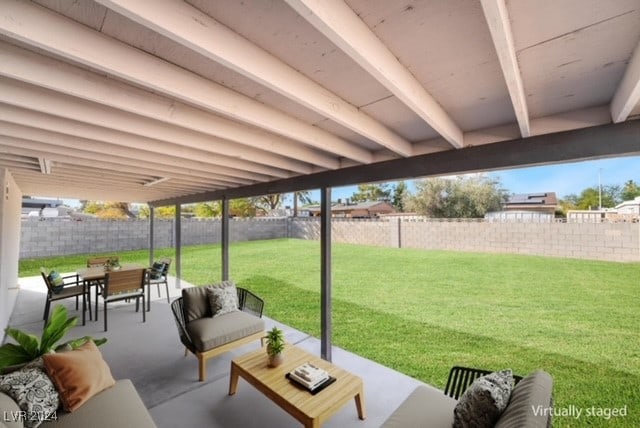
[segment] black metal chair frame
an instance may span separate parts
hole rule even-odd
[[[445,389],[444,390],[444,394],[449,396],[457,400],[476,379],[491,373],[495,371],[482,369],[454,366],[450,371]],[[522,380],[522,376],[513,374],[515,384]]]
[[[206,377],[206,362],[207,360],[236,347],[255,340],[261,339],[264,333],[262,332],[248,336],[203,352],[197,350],[186,328],[186,318],[184,312],[183,298],[179,297],[170,304],[178,330],[181,342],[185,347],[185,356],[190,352],[198,358],[199,362],[199,380],[204,381]],[[245,312],[261,318],[264,306],[264,301],[259,297],[250,291],[241,287],[236,287],[238,296],[238,309]]]
[[[82,297],[82,324],[85,325],[86,320],[85,313],[88,308],[90,320],[92,320],[91,303],[90,289],[85,283],[79,280],[79,276],[77,274],[64,276],[62,277],[63,281],[63,288],[56,293],[54,284],[51,283],[45,271],[41,270],[41,275],[47,287],[47,294],[44,311],[43,318],[46,324],[49,316],[51,302],[66,299],[72,297],[76,297],[76,310],[79,310],[79,297]],[[74,281],[69,282],[70,278]]]
[[[153,279],[149,276],[151,269],[148,270],[147,275],[147,310],[150,311],[151,310],[150,299],[150,289],[151,285],[156,284],[157,286],[158,297],[161,297],[160,290],[160,285],[163,284],[165,285],[167,296],[167,303],[170,303],[168,280],[167,276],[169,271],[171,262],[172,262],[171,258],[163,258],[159,260],[160,263],[164,263],[163,271],[161,272],[161,276],[157,279]]]

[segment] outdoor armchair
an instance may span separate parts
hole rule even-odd
[[[264,335],[264,321],[261,319],[264,305],[264,301],[249,290],[233,285],[237,289],[238,309],[221,315],[214,315],[209,304],[206,287],[193,287],[182,290],[182,297],[173,301],[171,305],[181,342],[185,347],[185,357],[190,351],[197,357],[199,364],[199,381],[206,381],[206,364],[207,360],[232,349],[256,340],[260,340]]]
[[[77,274],[62,277],[55,273],[58,279],[55,279],[53,274],[56,272],[47,273],[45,269],[41,267],[41,274],[47,288],[47,293],[43,318],[45,322],[48,320],[51,302],[74,297],[76,298],[76,310],[78,310],[79,304],[79,298],[82,297],[82,322],[85,326],[85,312],[88,307],[90,319],[92,319],[91,314],[91,303],[89,289],[87,285],[80,281]]]

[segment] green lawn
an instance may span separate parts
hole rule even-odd
[[[498,369],[508,367],[522,375],[540,367],[554,376],[556,408],[575,406],[584,410],[581,419],[555,418],[555,426],[640,426],[640,263],[626,264],[542,257],[396,249],[340,244],[333,244],[333,340],[334,344],[442,388],[452,364]],[[231,276],[237,283],[253,290],[265,299],[267,316],[316,336],[320,334],[319,307],[320,247],[317,241],[283,239],[235,243],[231,247]],[[198,285],[214,282],[220,277],[220,246],[195,246],[183,248],[182,272],[185,280]],[[37,275],[41,264],[62,271],[72,271],[85,263],[87,255],[41,260],[25,260],[20,263],[20,276]],[[628,416],[608,419],[583,416],[593,408],[627,408]],[[121,261],[147,263],[147,251],[119,252]],[[173,256],[172,250],[156,250],[156,256]]]

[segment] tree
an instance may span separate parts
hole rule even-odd
[[[621,197],[622,201],[627,201],[632,200],[636,197],[640,196],[640,186],[632,180],[628,180],[624,185],[621,192]]]
[[[265,195],[257,197],[251,198],[251,200],[255,207],[255,211],[260,211],[266,214],[280,207],[282,200],[283,194],[273,194],[269,195]]]
[[[396,209],[396,210],[400,212],[405,212],[404,207],[405,201],[409,196],[408,188],[404,181],[400,181],[394,186],[393,191],[392,204]]]
[[[474,175],[470,176],[462,176],[454,179],[442,178],[430,178],[416,181],[416,195],[407,198],[407,208],[412,211],[435,218],[482,218],[487,212],[501,210],[503,204],[507,198],[507,193],[501,186],[499,179],[494,179],[484,175]]]
[[[194,209],[196,216],[202,218],[206,218],[219,217],[221,214],[221,205],[219,201],[209,202],[197,203]]]
[[[298,217],[298,201],[302,202],[304,204],[311,204],[312,202],[311,195],[309,191],[297,191],[299,192],[294,192],[293,197],[293,215],[294,217]]]
[[[352,194],[351,200],[355,202],[377,201],[383,199],[391,199],[391,189],[388,183],[383,183],[381,184],[362,184],[358,185],[358,191]]]
[[[600,199],[602,208],[608,208],[615,207],[620,201],[621,196],[620,185],[606,185],[602,187],[602,191],[597,187],[590,187],[583,190],[577,198],[576,203],[576,208],[580,210],[594,210],[600,208]]]

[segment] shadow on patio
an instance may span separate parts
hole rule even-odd
[[[158,427],[279,427],[297,427],[299,423],[242,379],[234,396],[227,396],[231,359],[258,348],[258,343],[250,344],[210,360],[208,364],[208,378],[206,382],[198,382],[197,360],[192,356],[184,357],[184,349],[179,340],[177,331],[166,296],[159,297],[152,287],[152,305],[146,323],[142,323],[140,314],[135,312],[133,303],[110,306],[109,331],[105,333],[101,322],[87,321],[86,326],[77,326],[69,333],[69,338],[90,335],[97,338],[108,337],[108,342],[100,348],[116,379],[131,378]],[[364,394],[367,418],[364,422],[358,419],[355,404],[348,403],[323,425],[327,427],[378,427],[400,404],[420,382],[386,367],[338,348],[333,347],[333,363],[363,378],[365,389]],[[39,335],[43,326],[44,288],[41,277],[20,278],[20,286],[10,325]],[[285,331],[287,341],[315,354],[320,354],[320,340],[265,317],[267,330],[276,324]],[[181,292],[175,288],[175,278],[170,278],[170,291],[173,300]],[[64,302],[72,315],[77,314],[73,299]],[[192,286],[183,281],[182,287]]]

